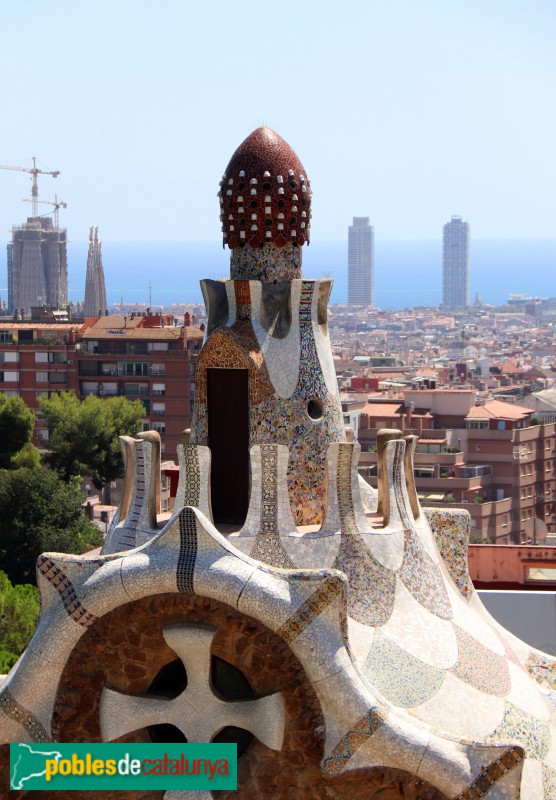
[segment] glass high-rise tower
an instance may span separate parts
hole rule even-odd
[[[470,302],[470,228],[468,222],[463,222],[461,216],[452,216],[451,221],[443,226],[443,286],[442,305],[448,308],[463,308],[469,306]]]
[[[348,305],[374,305],[375,301],[374,284],[374,228],[369,223],[369,217],[353,217],[353,223],[348,230]]]

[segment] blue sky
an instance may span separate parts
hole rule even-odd
[[[313,240],[342,240],[353,215],[370,216],[380,239],[439,238],[443,223],[457,212],[471,223],[474,238],[555,237],[556,233],[555,193],[556,181],[556,4],[551,0],[465,0],[365,0],[286,2],[160,0],[156,2],[117,0],[91,2],[20,0],[0,6],[0,78],[3,98],[0,164],[28,165],[35,154],[43,168],[62,170],[59,179],[38,178],[42,198],[52,198],[55,191],[69,204],[62,217],[72,240],[85,240],[89,223],[97,223],[105,241],[155,240],[219,241],[217,184],[235,147],[259,124],[269,124],[291,143],[303,162],[314,187]],[[0,170],[0,240],[30,212],[22,201],[30,187],[27,175]]]

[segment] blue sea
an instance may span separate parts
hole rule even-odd
[[[149,303],[149,282],[153,306],[202,301],[198,280],[204,278],[221,278],[229,275],[229,251],[224,251],[219,243],[155,242],[103,242],[103,259],[109,304],[120,301]],[[540,297],[556,297],[556,238],[547,239],[473,240],[471,247],[471,302],[477,291],[484,302],[496,305],[505,304],[509,293],[523,293]],[[375,294],[377,307],[388,309],[421,306],[437,306],[441,300],[442,244],[440,240],[392,241],[376,240],[375,245]],[[332,277],[334,281],[331,303],[347,303],[347,242],[318,242],[304,247],[303,272],[306,277]],[[86,270],[87,242],[69,242],[68,249],[70,300],[83,300]],[[0,268],[0,296],[6,297],[5,269]]]

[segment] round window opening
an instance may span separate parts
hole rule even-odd
[[[307,412],[310,418],[314,420],[320,420],[323,416],[324,411],[322,401],[317,398],[312,398],[307,405]]]

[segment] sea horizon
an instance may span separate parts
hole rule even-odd
[[[103,241],[103,259],[108,302],[150,303],[155,306],[203,302],[199,282],[203,278],[218,279],[229,275],[229,251],[216,242],[139,242]],[[510,293],[522,293],[537,297],[556,297],[556,238],[542,238],[492,239],[474,239],[471,243],[471,304],[477,292],[485,304],[504,305]],[[442,240],[414,240],[375,240],[375,302],[377,307],[388,309],[440,305],[442,290]],[[334,280],[330,303],[347,304],[347,241],[319,241],[303,248],[303,275],[310,278],[328,277]],[[84,240],[68,242],[69,299],[74,302],[82,301],[84,294],[88,242]],[[5,255],[0,274],[0,297],[6,299]],[[6,253],[4,241],[0,246]]]

